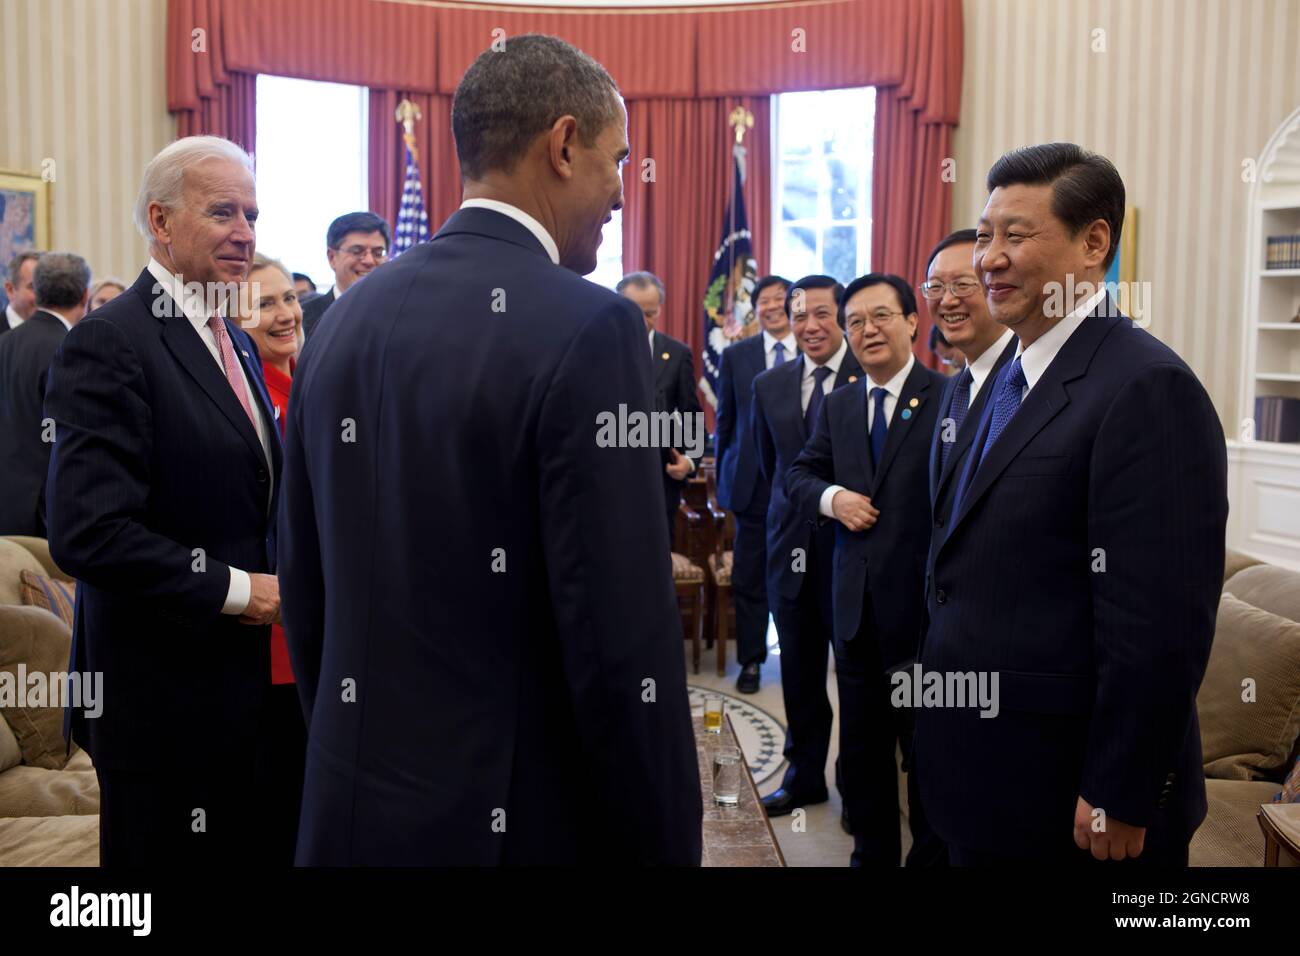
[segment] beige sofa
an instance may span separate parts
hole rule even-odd
[[[95,773],[87,754],[76,747],[60,769],[23,762],[23,751],[11,722],[19,717],[0,709],[0,866],[98,866],[99,793]],[[32,665],[28,653],[34,640],[42,642],[43,661],[63,659],[56,669],[66,669],[70,635],[62,620],[44,610],[22,606],[19,577],[23,569],[68,581],[53,563],[43,539],[12,537],[0,539],[0,669],[14,674],[20,661]],[[51,669],[42,662],[41,670]]]

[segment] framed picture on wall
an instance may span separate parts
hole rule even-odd
[[[51,249],[50,183],[37,174],[0,169],[0,270],[5,270],[12,256],[16,253],[33,249],[44,251]]]

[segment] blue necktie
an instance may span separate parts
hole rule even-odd
[[[884,387],[873,387],[870,393],[874,402],[874,413],[870,431],[870,447],[872,456],[873,466],[878,468],[883,454],[887,433],[888,424],[885,417],[884,400],[888,393]]]
[[[773,349],[774,355],[772,368],[782,365],[786,361],[785,348],[782,342],[778,341],[774,345]]]
[[[814,383],[813,390],[804,416],[806,436],[811,437],[814,431],[820,408],[824,398],[824,383],[826,379],[833,371],[825,365],[817,368],[813,371]]]
[[[954,390],[948,416],[954,423],[950,434],[954,437],[951,441],[945,440],[945,430],[941,422],[941,470],[945,466],[968,411],[969,407],[969,395],[972,377],[969,367],[962,369]]]
[[[980,465],[992,446],[1010,421],[1021,404],[1023,390],[1027,383],[1022,367],[1020,357],[1016,356],[995,398],[990,427],[979,458]]]

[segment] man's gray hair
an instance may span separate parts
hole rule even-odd
[[[149,241],[154,240],[149,223],[149,205],[156,201],[167,208],[176,208],[181,202],[186,169],[210,159],[218,159],[242,163],[251,173],[254,169],[253,160],[244,149],[229,140],[214,136],[192,136],[179,139],[168,145],[153,158],[146,168],[133,213],[133,219],[137,229]]]
[[[618,88],[607,71],[590,56],[557,37],[529,33],[506,39],[504,51],[490,48],[479,55],[464,74],[456,89],[452,109],[452,126],[462,177],[477,180],[490,171],[510,172],[527,151],[530,144],[562,116],[571,115],[576,119],[579,142],[590,147],[602,131],[618,117]]]
[[[7,281],[15,284],[22,267],[23,263],[29,260],[38,261],[42,253],[32,250],[26,250],[17,253],[12,257],[8,265]]]
[[[73,253],[49,252],[40,256],[35,267],[33,281],[37,308],[67,308],[79,305],[86,294],[91,280],[91,269],[84,258]]]
[[[627,287],[633,285],[642,288],[652,285],[658,290],[661,304],[665,298],[665,288],[660,279],[654,274],[648,271],[636,271],[626,275],[616,284],[615,291],[621,295]]]

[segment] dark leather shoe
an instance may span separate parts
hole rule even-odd
[[[760,686],[760,665],[756,663],[751,663],[743,666],[736,683],[736,688],[739,693],[748,694],[756,693]]]
[[[760,799],[768,817],[787,815],[797,808],[817,804],[828,800],[828,793],[824,790],[818,795],[814,795],[810,798],[798,798],[783,787]]]

